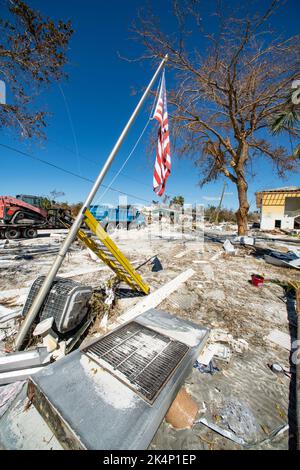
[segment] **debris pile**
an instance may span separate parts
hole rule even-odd
[[[22,384],[53,368],[53,363],[64,364],[72,350],[81,355],[86,346],[156,307],[173,314],[172,327],[180,344],[191,340],[191,332],[184,330],[176,319],[193,322],[211,330],[206,344],[190,364],[190,372],[150,445],[150,449],[233,448],[286,448],[289,426],[289,386],[295,375],[295,369],[289,361],[295,350],[297,316],[293,313],[296,308],[295,291],[297,284],[299,252],[297,245],[287,236],[276,239],[257,232],[245,237],[237,237],[233,229],[205,235],[204,249],[200,250],[194,239],[164,238],[159,230],[149,242],[148,227],[139,232],[116,231],[112,237],[130,258],[131,263],[151,288],[151,293],[146,296],[112,276],[109,267],[91,258],[87,250],[77,243],[63,265],[57,284],[58,289],[48,299],[29,332],[22,352],[14,352],[14,341],[34,297],[33,286],[40,283],[55,257],[57,244],[44,239],[4,242],[0,248],[8,258],[1,265],[0,322],[0,432],[5,420],[17,413],[12,404],[16,395],[21,396]],[[88,374],[89,380],[98,376],[100,368],[91,361]],[[172,334],[170,326],[161,321],[158,333],[168,336]],[[63,286],[78,289],[78,299],[72,299]],[[287,263],[269,263],[267,256],[274,257]],[[81,296],[80,286],[88,290]]]

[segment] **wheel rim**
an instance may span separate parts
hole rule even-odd
[[[20,232],[16,229],[9,229],[6,233],[6,237],[10,239],[18,238],[20,236]]]
[[[31,228],[27,229],[25,231],[25,236],[29,238],[33,238],[35,237],[37,232],[36,231],[35,229]]]
[[[116,227],[111,224],[108,224],[107,229],[106,228],[107,233],[113,233]]]

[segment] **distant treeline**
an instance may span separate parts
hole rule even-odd
[[[205,220],[213,223],[217,220],[219,222],[231,222],[236,223],[236,212],[232,209],[221,208],[220,211],[217,206],[209,205],[208,207],[204,209],[204,212]],[[259,220],[259,214],[255,212],[249,212],[248,218],[250,223],[253,222],[258,222]]]

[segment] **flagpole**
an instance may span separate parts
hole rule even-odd
[[[92,188],[79,212],[64,241],[61,246],[60,250],[42,285],[36,297],[21,326],[15,342],[15,350],[20,350],[29,329],[36,317],[40,309],[45,298],[49,291],[59,269],[71,244],[75,238],[77,233],[83,221],[85,212],[89,207],[114,159],[128,132],[138,114],[156,79],[164,65],[169,55],[166,55],[161,62],[156,71],[144,93],[118,139],[102,168]]]

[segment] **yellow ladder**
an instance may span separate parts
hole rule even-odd
[[[140,275],[136,272],[131,264],[122,252],[118,248],[89,210],[88,209],[84,212],[85,217],[84,221],[91,231],[95,234],[102,245],[100,246],[82,230],[80,228],[77,233],[78,238],[90,249],[109,267],[113,270],[119,279],[126,282],[129,286],[135,290],[140,290],[146,294],[148,294],[150,289],[148,285],[144,283]]]

